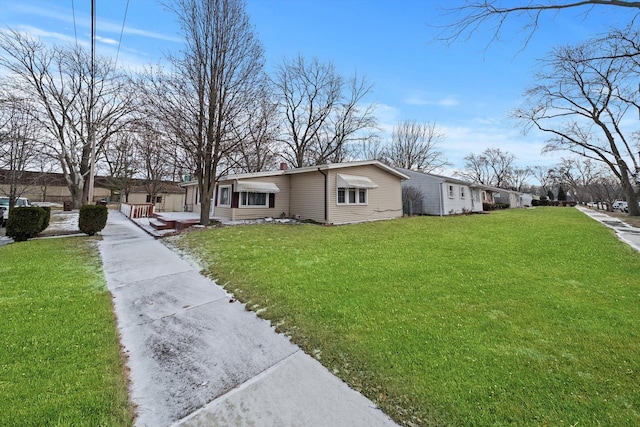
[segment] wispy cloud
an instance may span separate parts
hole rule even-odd
[[[75,25],[77,29],[86,29],[90,28],[91,19],[89,15],[85,13],[76,11],[75,18],[73,13],[63,12],[58,8],[54,8],[42,6],[17,4],[12,6],[14,11],[25,15],[30,15],[45,18],[50,21],[57,21],[69,25]],[[119,35],[120,33],[158,40],[180,43],[183,41],[180,37],[147,30],[125,25],[123,30],[122,22],[117,23],[112,21],[102,19],[98,16],[96,22],[97,31]]]
[[[410,105],[419,106],[423,106],[432,105],[444,107],[454,107],[460,104],[459,100],[454,96],[447,96],[443,98],[437,99],[432,99],[419,95],[414,94],[404,99],[404,103]]]

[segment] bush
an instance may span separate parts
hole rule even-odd
[[[79,230],[85,234],[92,235],[100,231],[106,226],[108,210],[105,205],[85,205],[80,207],[79,214]]]
[[[11,210],[7,223],[6,235],[14,239],[14,241],[25,241],[38,235],[44,228],[42,227],[47,213],[43,208],[37,207],[16,207]]]
[[[43,211],[43,218],[40,232],[44,231],[49,225],[50,221],[51,213],[51,207],[47,206],[48,207],[40,207]]]

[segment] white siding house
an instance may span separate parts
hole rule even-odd
[[[402,183],[403,188],[414,188],[422,194],[421,212],[410,212],[414,214],[435,215],[442,215],[457,214],[475,212],[482,212],[482,196],[480,187],[472,183],[449,177],[417,171],[408,170],[403,168],[395,168],[410,178]]]

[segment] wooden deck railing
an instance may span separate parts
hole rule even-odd
[[[132,219],[141,218],[149,218],[153,216],[153,212],[154,204],[133,204],[121,203],[120,207],[120,211],[126,216]]]

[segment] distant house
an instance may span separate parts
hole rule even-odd
[[[64,175],[59,173],[25,171],[22,175],[22,179],[19,185],[20,196],[28,198],[33,202],[49,202],[62,204],[66,201],[71,201],[71,196]],[[184,210],[185,190],[172,181],[164,181],[162,188],[153,201],[155,210],[170,212]],[[103,176],[96,176],[94,187],[94,202],[105,199],[112,203],[120,202],[121,195],[124,200],[124,190],[120,186],[117,179]],[[134,179],[128,193],[128,203],[135,204],[152,203],[151,198],[144,185],[144,180]],[[0,194],[8,194],[9,187],[7,171],[0,170]]]
[[[482,185],[480,186],[482,193],[482,199],[484,203],[493,204],[503,204],[511,208],[525,207],[521,198],[521,193],[496,187]]]
[[[482,205],[481,190],[479,186],[465,181],[445,176],[399,168],[395,168],[400,172],[410,177],[409,180],[404,181],[402,185],[404,189],[415,188],[421,195],[421,203],[413,204],[412,214],[437,215],[443,216],[444,215],[465,213],[470,212],[481,212],[483,209]]]
[[[378,161],[361,161],[348,163],[337,163],[291,169],[284,167],[276,171],[238,174],[223,176],[217,182],[212,200],[210,216],[230,220],[245,220],[269,217],[288,217],[326,224],[341,224],[402,217],[401,181],[409,177]],[[188,210],[200,213],[201,202],[197,182],[192,181],[180,184],[187,190],[186,203]]]

